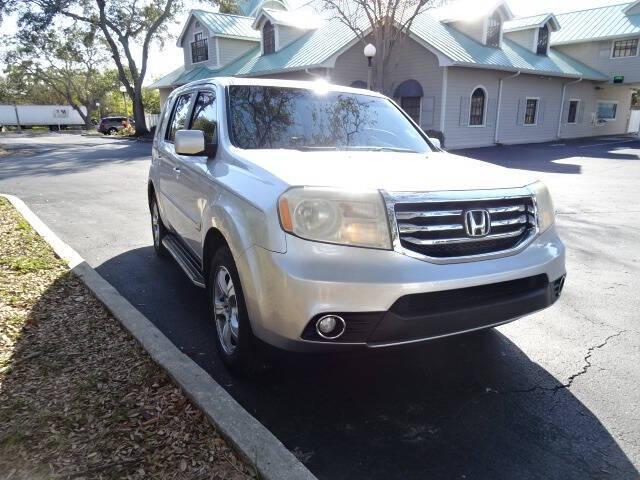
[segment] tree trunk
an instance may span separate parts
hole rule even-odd
[[[134,116],[136,136],[143,136],[148,135],[149,131],[146,125],[146,121],[143,103],[142,100],[142,89],[136,86],[134,95],[132,100],[133,106],[133,116]]]
[[[83,119],[85,123],[85,130],[89,130],[93,128],[93,125],[91,121],[93,110],[88,104],[86,107],[87,109],[87,113],[85,118],[83,118]]]

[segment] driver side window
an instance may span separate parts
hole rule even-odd
[[[215,152],[215,146],[217,143],[217,118],[215,98],[215,93],[204,91],[199,93],[194,105],[190,129],[203,131],[205,139],[205,151],[209,156],[213,156]]]
[[[175,135],[178,130],[186,128],[185,127],[190,104],[191,94],[180,95],[176,101],[171,119],[166,134],[166,140],[170,142],[175,142]]]

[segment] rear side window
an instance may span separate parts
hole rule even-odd
[[[211,92],[200,92],[194,105],[192,117],[191,128],[193,130],[200,130],[204,132],[205,141],[207,145],[214,144],[216,139],[217,120],[215,100],[215,95]]]
[[[190,103],[191,96],[190,94],[180,95],[176,101],[169,126],[166,133],[166,140],[173,142],[175,139],[175,133],[179,130],[186,128],[187,117]]]

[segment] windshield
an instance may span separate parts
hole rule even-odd
[[[229,86],[230,132],[232,144],[243,149],[295,149],[312,151],[319,150],[371,150],[425,153],[431,150],[427,141],[397,108],[387,99],[373,96],[340,92],[319,92],[305,89],[262,86]]]

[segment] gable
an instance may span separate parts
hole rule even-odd
[[[209,32],[205,25],[195,17],[196,16],[191,15],[180,36],[178,40],[177,46],[180,47],[188,46],[188,44],[194,40],[194,35],[198,32],[202,32],[203,37],[210,37]]]

